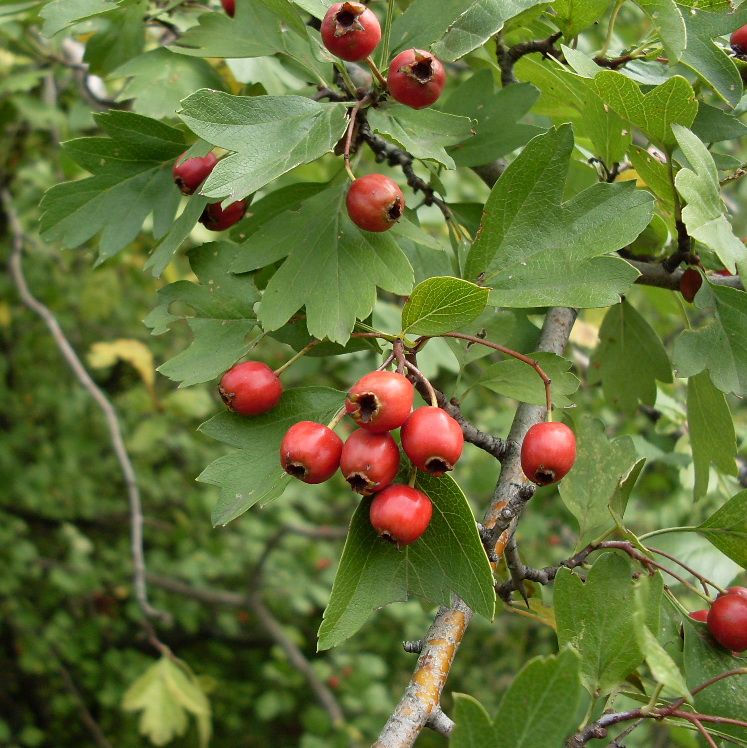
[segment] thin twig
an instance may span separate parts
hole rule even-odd
[[[157,618],[167,621],[171,620],[170,614],[154,609],[148,601],[146,581],[146,569],[143,545],[143,517],[141,497],[135,472],[125,446],[117,413],[114,407],[90,376],[63,331],[57,319],[50,309],[36,299],[29,290],[22,267],[22,257],[25,240],[23,229],[12,203],[12,196],[6,187],[0,190],[0,196],[12,235],[12,251],[10,259],[10,270],[22,302],[43,320],[66,361],[82,386],[86,389],[104,414],[114,453],[120,466],[127,491],[130,511],[131,533],[130,545],[133,564],[135,597],[141,610],[145,616]]]

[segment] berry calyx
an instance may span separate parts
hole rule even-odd
[[[218,160],[214,153],[210,152],[205,157],[196,157],[190,158],[180,163],[178,158],[174,166],[172,171],[175,183],[183,194],[188,195],[193,194],[196,190],[209,175],[218,162]]]
[[[240,221],[243,217],[246,211],[247,201],[243,199],[228,205],[224,210],[219,203],[214,203],[206,206],[199,220],[205,227],[213,231],[219,231],[226,230]]]
[[[400,454],[397,444],[389,433],[372,433],[359,428],[344,442],[340,462],[340,471],[355,492],[366,496],[383,489],[393,481],[399,468]]]
[[[379,22],[375,14],[363,4],[358,2],[342,2],[333,4],[326,13],[322,22],[320,29],[323,44],[329,52],[343,60],[351,62],[355,62],[363,60],[371,54],[381,40],[381,30]]]
[[[388,371],[373,371],[361,378],[348,392],[345,405],[346,411],[362,429],[375,433],[387,432],[400,427],[407,419],[411,411],[414,397],[414,389],[412,384],[404,375]]]
[[[744,25],[732,33],[730,37],[730,45],[737,56],[744,56],[747,52],[747,25]]]
[[[563,423],[555,422],[542,422],[532,426],[527,433],[522,444],[521,453],[521,461],[522,469],[527,477],[536,484],[543,486],[559,481],[571,470],[576,458],[576,440],[572,430]]]
[[[420,109],[431,105],[439,98],[446,82],[446,76],[443,66],[439,60],[427,51],[415,49],[410,49],[404,51],[395,57],[390,64],[387,79],[388,88],[393,98],[400,103],[415,109]]]
[[[707,617],[707,624],[709,631],[716,641],[726,648],[735,652],[740,652],[747,649],[747,597],[740,594],[729,593],[719,596],[712,604]]]
[[[403,193],[399,187],[394,181],[382,174],[369,174],[353,181],[348,191],[346,199],[346,206],[350,218],[359,228],[372,232],[381,232],[386,231],[399,221],[404,212],[405,204]]]
[[[302,421],[290,427],[283,438],[280,449],[281,464],[284,470],[292,476],[306,483],[315,484],[328,480],[338,469],[343,445],[342,439],[326,425],[310,421]]]
[[[693,303],[695,297],[702,285],[703,280],[701,275],[695,268],[688,268],[684,270],[679,282],[681,292],[684,299],[690,303]]]
[[[379,536],[399,546],[411,544],[423,535],[430,522],[432,514],[432,503],[426,494],[409,486],[396,484],[389,486],[375,495],[370,507],[370,521]]]
[[[403,449],[415,466],[419,469],[439,477],[452,469],[462,454],[464,438],[460,424],[441,408],[432,406],[424,406],[413,411],[401,429],[401,440]]]
[[[278,404],[283,392],[283,386],[279,379],[272,369],[263,362],[253,361],[247,361],[238,364],[227,371],[221,379],[219,386],[219,393],[223,401],[229,409],[242,415],[252,416],[267,412]]]

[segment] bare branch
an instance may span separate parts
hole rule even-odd
[[[139,606],[145,616],[170,621],[172,617],[167,613],[154,609],[148,601],[146,582],[146,569],[143,545],[143,517],[141,497],[134,469],[125,446],[117,413],[114,407],[90,376],[63,331],[57,319],[50,309],[36,299],[30,291],[23,272],[22,259],[25,237],[20,221],[13,207],[12,196],[6,187],[0,190],[0,197],[12,236],[12,252],[10,260],[10,271],[23,304],[38,315],[44,321],[60,351],[80,383],[89,393],[104,414],[114,453],[119,463],[126,487],[129,501],[131,529],[131,554],[133,563],[135,596]]]

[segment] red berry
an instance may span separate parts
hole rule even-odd
[[[236,365],[226,372],[221,379],[219,386],[219,393],[223,401],[229,409],[242,415],[252,416],[267,412],[277,405],[283,392],[283,385],[270,367],[264,363],[256,361],[246,361]]]
[[[395,479],[399,466],[400,452],[396,443],[389,433],[372,433],[363,429],[358,429],[348,438],[343,447],[340,463],[341,472],[353,490],[363,495],[369,495],[388,486]]]
[[[563,423],[553,422],[544,422],[533,425],[528,431],[524,439],[521,450],[521,462],[524,473],[532,481],[541,486],[550,484],[561,480],[570,470],[575,462],[576,454],[576,442],[575,437],[571,429]]]
[[[371,54],[378,44],[381,38],[381,30],[379,22],[374,13],[360,2],[341,2],[331,6],[326,13],[322,22],[320,30],[323,43],[327,50],[336,56],[346,61],[355,62],[363,60]]]
[[[724,593],[720,593],[719,596],[720,597],[727,594],[735,594],[747,598],[747,588],[738,586],[727,587]]]
[[[747,649],[747,597],[740,594],[726,594],[717,598],[712,604],[707,617],[707,625],[710,633],[721,645],[730,650],[740,652]]]
[[[245,198],[229,205],[224,210],[219,203],[214,203],[206,206],[199,220],[206,228],[215,231],[221,231],[229,228],[239,222],[243,217],[246,211],[247,203]]]
[[[404,451],[418,469],[432,474],[438,477],[451,470],[461,456],[464,442],[463,432],[459,424],[441,408],[432,406],[424,406],[413,411],[401,429],[401,440]]]
[[[400,427],[407,419],[411,411],[414,397],[414,387],[404,375],[388,371],[373,371],[361,378],[349,391],[345,403],[346,410],[362,429],[375,433],[387,432]]]
[[[693,303],[694,299],[702,284],[703,280],[701,275],[695,268],[688,268],[684,270],[679,282],[681,292],[684,299],[690,303]]]
[[[410,49],[404,51],[395,57],[390,64],[387,79],[388,88],[393,98],[400,103],[415,109],[421,109],[434,103],[440,96],[445,84],[446,78],[443,66],[439,60],[427,51],[415,49]]]
[[[382,174],[371,174],[356,179],[351,185],[347,193],[346,202],[348,213],[352,221],[360,228],[372,232],[382,232],[391,228],[403,216],[405,205],[403,193],[395,182]]]
[[[326,425],[310,421],[302,421],[292,426],[285,434],[280,448],[281,464],[286,472],[304,482],[312,484],[320,483],[329,479],[339,467],[343,443],[341,438]]]
[[[221,3],[226,13],[231,17],[233,17],[235,13],[235,0],[221,0]]]
[[[419,490],[405,485],[396,484],[389,486],[375,495],[370,507],[370,522],[380,536],[398,545],[408,545],[415,541],[425,532],[432,515],[432,505],[428,496]]]
[[[732,48],[737,55],[743,55],[747,50],[747,25],[744,25],[732,33],[730,37],[730,44]]]
[[[720,276],[729,277],[733,275],[728,269],[721,269],[723,270],[716,271],[716,273],[715,274]]]
[[[218,161],[217,157],[211,152],[206,155],[207,156],[190,158],[180,163],[179,162],[183,155],[174,163],[173,172],[174,181],[184,195],[191,195],[209,175]]]
[[[700,610],[697,610],[689,613],[689,617],[697,621],[706,622],[709,611],[708,609],[704,609]]]

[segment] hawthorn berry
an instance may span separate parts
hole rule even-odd
[[[242,415],[252,416],[267,412],[277,405],[283,392],[283,386],[279,379],[272,369],[264,363],[257,361],[246,361],[236,365],[227,371],[221,379],[219,386],[219,393],[223,401],[229,409]]]
[[[333,4],[327,11],[321,24],[320,31],[323,43],[328,51],[345,61],[354,62],[363,60],[371,54],[381,40],[381,30],[379,22],[375,14],[363,4],[358,2],[343,2]]]
[[[340,463],[341,472],[353,490],[363,495],[368,495],[381,490],[390,484],[396,476],[399,467],[400,453],[397,444],[388,432],[372,433],[363,429],[358,429],[350,435],[343,445]]]
[[[738,586],[727,587],[724,593],[719,594],[719,598],[720,597],[727,594],[735,594],[747,598],[747,588]]]
[[[693,303],[695,296],[700,289],[703,281],[701,274],[694,268],[686,268],[680,278],[679,284],[681,293],[684,299],[690,303]]]
[[[732,33],[730,37],[730,45],[737,56],[741,56],[747,53],[747,25],[744,25]]]
[[[403,216],[405,205],[404,197],[400,188],[394,181],[382,174],[370,174],[359,178],[352,182],[347,194],[346,201],[347,210],[350,218],[359,228],[372,232],[382,232],[391,228]]]
[[[410,49],[402,52],[394,58],[390,64],[387,77],[388,88],[393,98],[400,103],[415,109],[420,109],[431,105],[439,98],[446,82],[446,76],[443,66],[439,60],[427,51],[415,49]]]
[[[387,371],[374,371],[363,376],[348,392],[345,405],[346,410],[361,428],[374,433],[380,433],[390,431],[399,427],[406,421],[411,411],[414,397],[414,389],[412,384],[403,374]]]
[[[559,481],[569,472],[575,462],[576,454],[576,442],[574,433],[569,427],[562,423],[556,422],[542,422],[532,426],[528,431],[522,444],[521,453],[521,461],[522,469],[527,477],[536,484],[543,486]]]
[[[235,0],[221,0],[221,3],[227,15],[234,18],[235,12]]]
[[[224,210],[219,203],[214,203],[206,206],[199,220],[205,227],[213,231],[222,231],[229,228],[239,222],[243,217],[246,211],[247,205],[247,201],[243,199],[228,205]]]
[[[209,175],[217,163],[218,160],[214,153],[210,152],[205,157],[192,157],[180,163],[178,158],[172,170],[175,183],[183,194],[187,195],[191,195]]]
[[[441,408],[433,406],[424,406],[413,411],[401,429],[401,440],[403,449],[415,466],[419,469],[439,477],[452,469],[462,454],[464,438],[460,424]]]
[[[716,641],[726,648],[735,652],[740,652],[747,649],[747,597],[740,594],[730,593],[719,596],[712,604],[707,617],[707,624],[709,631]]]
[[[432,504],[428,496],[415,488],[405,485],[395,484],[389,486],[376,494],[370,506],[370,521],[379,536],[398,545],[409,545],[419,538],[427,528],[432,516]]]
[[[281,463],[284,470],[292,476],[306,483],[315,484],[328,480],[339,467],[343,444],[342,440],[334,431],[324,424],[310,421],[302,421],[290,427],[283,438],[280,449]]]

